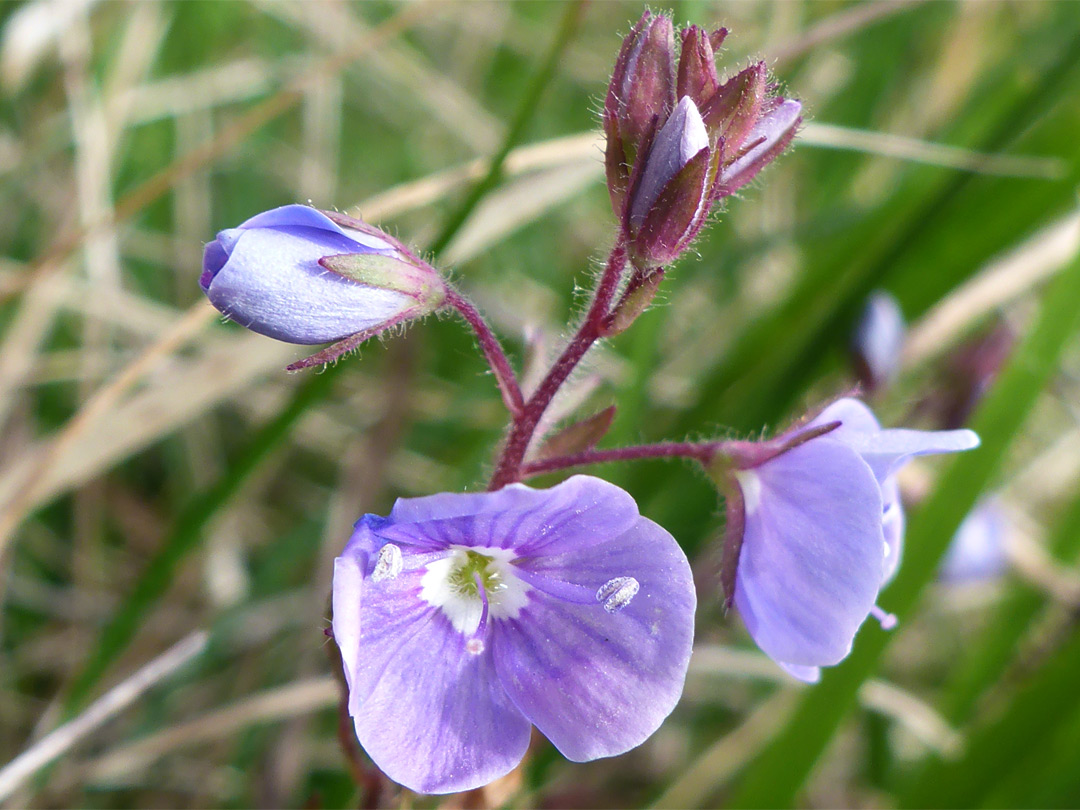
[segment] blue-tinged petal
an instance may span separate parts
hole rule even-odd
[[[631,527],[638,518],[637,506],[627,492],[601,479],[578,475],[548,490],[536,490],[516,483],[495,492],[468,494],[445,493],[419,498],[397,500],[390,517],[393,524],[379,533],[387,539],[406,542],[433,537],[445,545],[487,546],[514,549],[519,556],[558,554],[571,549],[582,550],[607,541]]]
[[[225,248],[219,241],[215,240],[204,247],[203,270],[200,275],[199,284],[204,293],[208,290],[210,285],[218,271],[224,266],[228,259],[228,254]]]
[[[906,331],[903,315],[898,301],[890,293],[879,290],[869,296],[853,336],[852,347],[858,375],[863,384],[872,390],[888,384],[895,376],[898,370]]]
[[[873,607],[882,579],[884,556],[881,492],[868,465],[853,450],[830,435],[811,440],[737,477],[746,503],[745,528],[736,576],[735,601],[748,630],[760,648],[776,661],[799,666],[833,665],[848,654],[855,633]]]
[[[977,434],[970,430],[926,431],[903,429],[887,429],[872,433],[856,433],[843,437],[870,465],[879,481],[883,481],[912,456],[960,452],[978,447],[979,441]]]
[[[797,679],[806,683],[814,684],[819,682],[821,676],[820,667],[812,666],[804,666],[788,664],[778,661],[778,665],[784,670]]]
[[[260,213],[242,223],[239,227],[243,229],[264,228],[300,227],[311,228],[327,231],[335,234],[344,235],[342,229],[325,215],[313,207],[297,204],[290,204]]]
[[[842,398],[832,403],[810,422],[806,427],[815,427],[838,421],[842,424],[829,435],[833,438],[845,441],[858,434],[874,433],[881,430],[881,425],[869,407],[859,400],[852,398]]]
[[[772,110],[764,114],[755,124],[743,142],[746,145],[757,144],[750,147],[745,154],[736,159],[725,168],[721,175],[721,182],[729,194],[751,181],[762,168],[782,151],[794,136],[795,129],[801,121],[801,102],[785,98]]]
[[[970,430],[928,431],[901,429],[883,429],[869,408],[859,400],[844,398],[833,403],[807,425],[813,427],[840,420],[841,425],[829,434],[831,438],[840,440],[848,444],[864,458],[874,471],[880,484],[911,457],[919,455],[959,452],[975,448],[979,443],[978,436]]]
[[[466,636],[455,630],[443,612],[420,598],[422,571],[411,571],[380,582],[365,580],[362,616],[359,601],[339,593],[355,588],[355,570],[345,558],[339,558],[335,571],[334,634],[342,650],[350,685],[350,709],[360,743],[379,768],[396,782],[421,793],[444,793],[470,790],[508,773],[523,757],[529,742],[530,724],[509,698],[495,673],[490,650],[475,655],[466,651]],[[347,651],[344,644],[354,643],[356,648]]]
[[[882,485],[883,509],[882,521],[885,545],[885,553],[883,577],[883,585],[891,581],[895,574],[903,555],[903,541],[905,526],[905,517],[901,500],[898,483],[895,476],[889,476]]]
[[[346,237],[354,243],[351,250],[341,252],[377,252],[389,255],[398,255],[397,249],[387,241],[373,234],[354,228],[347,228],[338,224],[317,209],[305,205],[291,204],[258,214],[240,225],[241,229],[264,228],[278,229],[295,227],[316,229]],[[357,250],[356,244],[362,246],[365,250]]]
[[[492,652],[500,678],[520,710],[571,760],[582,761],[619,754],[642,743],[673,709],[681,693],[691,650],[696,599],[690,568],[681,549],[668,532],[645,518],[639,518],[630,529],[596,546],[533,558],[520,564],[531,572],[590,596],[573,602],[535,588],[529,592],[530,600],[517,617],[493,623]],[[627,577],[635,579],[637,591],[628,582]]]
[[[318,264],[319,259],[330,254],[355,251],[355,244],[345,236],[311,228],[290,227],[275,229],[255,229],[242,232],[224,266],[214,275],[207,292],[210,301],[229,318],[256,332],[292,343],[313,344],[334,341],[383,324],[416,304],[411,297],[393,291],[363,286],[328,271]]]

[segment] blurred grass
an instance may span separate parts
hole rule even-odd
[[[452,319],[433,320],[341,364],[336,375],[285,375],[279,370],[300,353],[216,321],[149,367],[62,455],[42,456],[54,438],[200,300],[196,281],[202,245],[217,231],[271,206],[299,200],[344,209],[394,187],[495,153],[506,137],[566,9],[544,2],[435,4],[427,9],[384,3],[89,3],[68,12],[36,1],[0,5],[0,242],[0,519],[43,457],[49,462],[5,558],[0,644],[0,758],[8,760],[56,722],[63,696],[90,697],[198,627],[212,628],[211,650],[80,745],[15,805],[349,806],[357,798],[337,745],[332,707],[218,729],[216,738],[173,750],[143,768],[104,778],[90,764],[130,743],[262,693],[330,674],[322,643],[330,563],[360,511],[386,512],[395,497],[482,486],[505,416],[469,334]],[[798,147],[735,201],[666,282],[661,305],[588,360],[599,385],[581,412],[619,404],[610,442],[761,431],[851,384],[844,357],[852,320],[869,289],[888,287],[914,321],[1076,205],[1080,16],[1069,2],[918,3],[876,7],[820,2],[677,3],[677,20],[731,27],[726,65],[779,53],[776,75],[821,123],[938,142],[974,151],[1060,158],[1063,171],[1053,178],[988,176],[849,151]],[[1042,586],[1014,577],[967,604],[946,588],[929,590],[880,664],[884,635],[867,628],[851,658],[801,698],[803,709],[773,744],[747,720],[782,685],[737,671],[689,683],[686,701],[644,749],[615,760],[572,766],[542,745],[517,806],[626,806],[646,803],[685,775],[700,753],[735,730],[751,781],[732,794],[728,778],[694,786],[695,795],[749,803],[755,778],[772,799],[812,806],[879,806],[941,798],[925,780],[956,772],[951,804],[1074,806],[1080,789],[1071,752],[1080,736],[1080,714],[1066,693],[1076,633],[1046,634],[1067,611]],[[524,363],[526,327],[554,351],[613,233],[597,153],[500,179],[498,206],[475,208],[481,239],[450,268]],[[1028,474],[1076,433],[1077,345],[1074,338],[1017,362],[1053,381],[1021,390],[1006,412],[1036,414],[1019,429],[983,419],[984,441],[1001,463],[964,479],[988,454],[945,467],[945,486],[912,513],[909,560],[884,605],[914,599],[974,490],[1008,488],[1010,503],[1063,566],[1075,566],[1075,465],[1052,469],[1053,487]],[[590,4],[528,127],[527,139],[543,141],[592,129],[619,39],[643,9],[639,3]],[[653,463],[599,471],[624,486],[693,553],[704,553],[721,525],[715,493],[689,466]],[[892,715],[838,717],[871,670],[938,710],[969,743],[959,758],[936,756]],[[459,184],[381,222],[415,245],[430,245],[469,193]],[[1026,333],[1038,301],[1080,308],[1080,290],[1029,286],[1002,306],[968,312],[952,341],[1002,317]],[[937,368],[922,363],[876,404],[888,421],[901,418],[935,383]],[[700,642],[749,648],[738,620],[703,604]],[[93,650],[110,621],[136,632],[123,656]],[[380,44],[365,44],[371,31],[402,13],[409,23]],[[1008,770],[987,759],[997,742],[1027,752]],[[272,434],[285,442],[257,467],[250,450]],[[176,577],[157,577],[165,558]]]

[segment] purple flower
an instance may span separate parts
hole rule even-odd
[[[664,529],[640,515],[632,498],[618,487],[593,477],[576,476],[546,491],[515,484],[493,493],[435,495],[398,501],[387,518],[366,515],[334,566],[332,631],[341,651],[350,692],[349,708],[361,744],[379,767],[393,780],[422,793],[443,793],[473,789],[509,772],[524,756],[533,724],[570,760],[581,761],[620,754],[644,742],[672,710],[680,696],[690,656],[696,600],[689,565],[677,543]]]
[[[251,330],[293,344],[316,344],[342,340],[362,333],[370,335],[402,321],[431,312],[441,304],[446,290],[435,272],[412,257],[400,244],[362,222],[302,205],[288,205],[256,215],[234,229],[224,230],[205,248],[200,285],[213,305],[230,319]]]
[[[969,430],[934,432],[882,428],[870,410],[858,400],[841,398],[807,425],[762,446],[762,450],[731,454],[735,487],[729,486],[729,524],[737,536],[728,535],[726,553],[729,562],[735,561],[733,577],[725,570],[725,582],[733,582],[733,599],[751,636],[762,650],[798,679],[817,681],[820,667],[836,664],[849,653],[856,631],[869,615],[875,615],[887,629],[896,620],[876,607],[877,594],[894,573],[902,551],[903,515],[895,472],[914,455],[963,451],[978,446],[978,437]],[[838,422],[839,426],[826,433],[819,432]]]

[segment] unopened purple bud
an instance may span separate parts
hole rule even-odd
[[[891,382],[898,371],[906,330],[905,322],[899,304],[891,294],[879,290],[869,297],[855,330],[852,342],[852,357],[857,377],[866,390],[870,392],[883,388]]]
[[[657,124],[666,120],[675,103],[674,34],[670,18],[663,15],[655,16],[646,11],[636,26],[625,39],[616,63],[605,101],[604,124],[607,141],[605,160],[609,189],[616,214],[621,216],[626,191],[632,169],[643,143]]]
[[[727,164],[721,171],[720,180],[721,194],[728,195],[739,189],[754,178],[760,170],[778,156],[793,139],[801,122],[801,103],[795,100],[776,100],[776,105],[756,122],[743,142],[746,151]]]
[[[371,332],[436,310],[445,298],[445,284],[432,268],[412,256],[396,241],[361,221],[299,205],[288,205],[255,216],[234,229],[224,230],[205,249],[200,285],[212,304],[230,319],[255,332],[294,344],[316,344],[336,341],[365,332]]]
[[[630,227],[640,227],[656,201],[670,181],[700,152],[709,146],[708,133],[697,107],[690,97],[684,95],[657,135],[650,149],[643,173],[634,190],[629,213]]]
[[[677,87],[677,97],[689,96],[703,110],[720,86],[715,63],[714,49],[708,34],[699,26],[692,26],[680,32],[682,44],[678,68]],[[719,33],[727,34],[725,29],[719,29]]]
[[[715,136],[723,139],[726,159],[728,163],[737,156],[748,135],[761,117],[767,94],[768,71],[765,62],[758,62],[744,69],[726,82],[714,93],[708,104],[702,107],[702,113],[707,126]]]

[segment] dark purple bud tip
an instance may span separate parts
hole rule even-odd
[[[227,317],[256,332],[293,344],[316,344],[337,341],[361,333],[377,334],[383,327],[431,312],[442,300],[443,283],[435,271],[409,254],[397,243],[364,223],[342,224],[313,208],[290,204],[255,216],[234,229],[224,230],[205,249],[200,285],[213,305]],[[322,262],[326,257],[364,256],[380,266],[364,280],[328,270]]]

